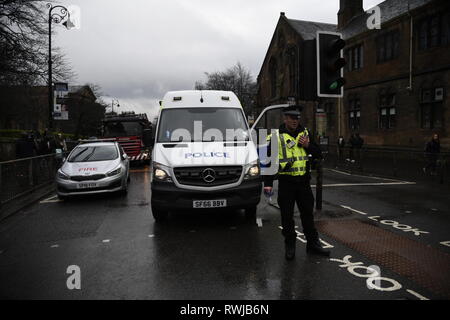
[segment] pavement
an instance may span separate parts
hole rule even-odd
[[[53,194],[0,222],[0,299],[139,299],[162,300],[182,299],[205,300],[215,299],[250,300],[309,300],[313,299],[352,300],[402,300],[449,299],[448,290],[450,284],[446,275],[450,267],[448,260],[450,253],[450,200],[446,191],[410,181],[393,180],[355,175],[328,169],[324,170],[323,209],[315,213],[317,227],[321,235],[322,244],[332,250],[330,259],[308,255],[298,213],[295,218],[298,226],[297,251],[295,260],[286,262],[280,227],[279,210],[276,206],[276,194],[270,202],[264,196],[259,204],[256,221],[248,221],[242,211],[220,210],[173,212],[165,224],[156,224],[151,214],[149,172],[148,167],[132,169],[128,196],[110,195],[77,198],[70,201],[61,201]]]

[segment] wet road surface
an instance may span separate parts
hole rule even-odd
[[[226,210],[183,212],[172,213],[165,224],[155,224],[150,209],[150,185],[148,168],[133,168],[128,196],[108,195],[75,198],[69,201],[60,201],[52,194],[0,223],[0,298],[17,299],[289,299],[448,299],[449,285],[445,270],[450,270],[448,259],[450,252],[450,204],[448,190],[412,183],[360,176],[353,176],[333,170],[325,170],[323,198],[325,207],[315,215],[323,244],[333,251],[330,259],[307,255],[298,214],[296,218],[299,233],[295,261],[284,261],[284,248],[275,196],[270,201],[263,197],[259,205],[256,222],[247,220],[243,212]],[[67,286],[68,266],[78,266],[81,273],[81,290],[69,290]],[[420,256],[429,247],[436,261]],[[412,252],[407,249],[417,242],[423,251]],[[373,244],[384,240],[389,241],[373,249]]]

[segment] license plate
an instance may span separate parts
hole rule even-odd
[[[97,187],[97,183],[79,183],[78,185],[78,189],[94,188]]]
[[[226,207],[227,205],[226,200],[224,199],[222,200],[194,200],[193,203],[193,208],[209,208]]]

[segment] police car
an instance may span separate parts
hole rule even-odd
[[[255,217],[257,204],[260,200],[262,185],[257,151],[249,134],[249,129],[243,109],[237,97],[232,91],[173,91],[166,94],[162,101],[158,118],[152,158],[151,195],[151,206],[154,219],[160,221],[165,219],[169,211],[177,209],[188,209],[197,210],[223,208],[232,209],[245,209],[247,217]]]
[[[57,194],[60,199],[75,195],[92,194],[108,192],[120,192],[125,195],[128,190],[128,184],[130,180],[129,173],[129,159],[120,145],[116,142],[107,142],[100,140],[95,141],[86,141],[78,145],[70,152],[69,156],[65,159],[61,168],[57,171],[56,178]]]

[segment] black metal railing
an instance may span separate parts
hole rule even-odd
[[[50,154],[45,155],[8,161],[0,162],[0,206],[40,188],[54,182],[57,169],[59,168],[62,162],[63,154]]]
[[[346,147],[342,148],[335,146],[330,146],[324,154],[324,166],[330,168],[338,168],[353,173],[362,172],[381,175],[382,176],[421,181],[432,181],[441,183],[450,183],[449,169],[450,157],[450,152],[442,152],[437,155],[428,154],[420,151],[390,148],[366,147],[359,149]]]

